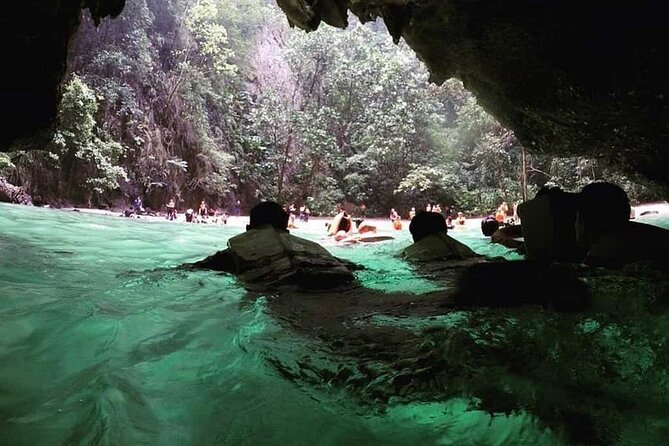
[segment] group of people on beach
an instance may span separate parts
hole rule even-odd
[[[299,214],[297,209],[294,203],[283,207],[284,212],[286,212],[289,216],[288,227],[293,229],[297,228],[296,221],[298,220],[303,223],[308,223],[311,213],[309,207],[304,204],[299,207]]]
[[[445,216],[446,225],[448,229],[452,229],[458,227],[464,228],[466,223],[466,215],[462,212],[458,212],[454,214],[449,206],[446,206],[443,211],[439,203],[432,204],[428,202],[425,207],[425,212],[434,213]],[[401,217],[394,208],[391,208],[389,217],[395,229],[402,229]],[[408,213],[408,220],[412,221],[417,214],[416,208],[412,206]]]
[[[184,222],[189,223],[218,224],[226,224],[229,216],[227,210],[219,210],[213,206],[209,206],[205,200],[202,199],[197,209],[191,208],[187,208],[184,214]],[[137,196],[133,201],[131,206],[125,210],[122,216],[139,218],[142,215],[160,216],[162,214],[153,212],[144,207],[141,197]],[[178,220],[178,212],[175,198],[170,198],[165,205],[165,211],[164,216],[166,220],[173,221]],[[239,201],[236,208],[239,209]]]
[[[210,207],[205,200],[202,199],[197,209],[187,208],[184,214],[184,222],[189,223],[214,224],[226,224],[229,216],[226,210],[219,211],[216,207]],[[171,198],[166,205],[166,219],[172,221],[177,220],[178,214],[175,198]]]

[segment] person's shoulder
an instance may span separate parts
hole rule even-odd
[[[665,264],[669,255],[669,230],[656,226],[635,222],[630,222],[623,227],[602,236],[590,248],[585,259],[585,263],[596,266],[622,267],[627,264],[643,261],[650,261],[657,266]]]
[[[410,260],[421,261],[426,261],[444,259],[465,259],[479,256],[466,245],[451,237],[446,232],[430,235],[419,241],[414,243],[403,250],[401,255]]]

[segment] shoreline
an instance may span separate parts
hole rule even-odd
[[[142,214],[138,216],[126,217],[123,214],[126,209],[103,209],[72,206],[59,207],[48,205],[43,206],[34,206],[38,208],[51,209],[68,212],[76,212],[94,215],[108,216],[118,218],[130,218],[139,220],[158,221],[168,221],[165,213],[161,212],[154,215],[148,214]],[[665,217],[669,218],[669,202],[665,201],[657,201],[653,202],[643,203],[632,207],[632,220],[649,218]],[[388,217],[367,217],[365,220],[372,224],[376,225],[383,230],[387,229],[393,233],[392,225]],[[323,224],[332,220],[333,216],[311,216],[308,223],[301,222],[296,219],[297,228],[312,226],[311,222],[318,222]],[[227,226],[244,226],[248,221],[248,214],[243,214],[238,216],[229,215]],[[471,216],[467,216],[467,222],[466,226],[469,227],[473,224],[479,225],[483,217],[476,215]],[[181,223],[185,223],[184,212],[178,212],[177,219],[172,222]],[[402,218],[403,226],[402,231],[408,230],[409,222],[409,218],[405,216]],[[225,224],[217,223],[215,225],[225,226]]]
[[[647,213],[663,215],[669,215],[669,201],[658,201],[639,204],[632,207],[633,214],[636,218],[643,213]],[[101,215],[118,216],[122,216],[126,208],[110,209],[104,209],[80,207],[74,206],[58,207],[47,205],[37,207],[42,207],[67,211],[80,212]],[[155,215],[147,214],[142,214],[138,216],[141,218],[152,218],[165,219],[166,214],[163,212],[156,212]],[[332,219],[334,216],[311,216],[309,220],[322,220],[326,221]],[[366,220],[378,221],[389,220],[384,216],[378,217],[367,217]],[[485,218],[485,215],[471,215],[466,217],[473,220]],[[241,218],[248,217],[248,214],[240,214],[239,216],[229,215],[229,218]],[[181,211],[178,214],[178,218],[183,216],[185,212]],[[403,216],[401,221],[408,221],[408,217]],[[137,217],[127,217],[131,219]]]

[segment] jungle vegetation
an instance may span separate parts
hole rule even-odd
[[[429,201],[473,213],[487,213],[503,201],[515,202],[531,196],[548,182],[572,191],[593,180],[607,178],[621,184],[634,200],[654,199],[653,191],[591,159],[531,155],[523,149],[513,134],[484,111],[459,81],[452,80],[438,86],[429,83],[426,69],[405,44],[394,45],[382,22],[362,24],[353,19],[346,32],[325,26],[310,34],[289,28],[285,18],[272,2],[253,0],[129,0],[121,17],[95,26],[87,15],[72,47],[58,126],[48,147],[21,147],[0,156],[0,173],[16,184],[23,185],[37,202],[101,206],[124,205],[140,194],[147,205],[157,210],[172,196],[184,206],[205,199],[223,208],[239,200],[246,209],[259,200],[270,199],[285,203],[307,203],[314,214],[329,214],[337,203],[365,204],[371,213],[385,214],[389,208],[421,207]]]

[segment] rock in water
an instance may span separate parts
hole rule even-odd
[[[21,187],[15,186],[7,182],[4,178],[0,177],[0,202],[4,202],[28,205],[32,206],[33,204],[31,196]]]

